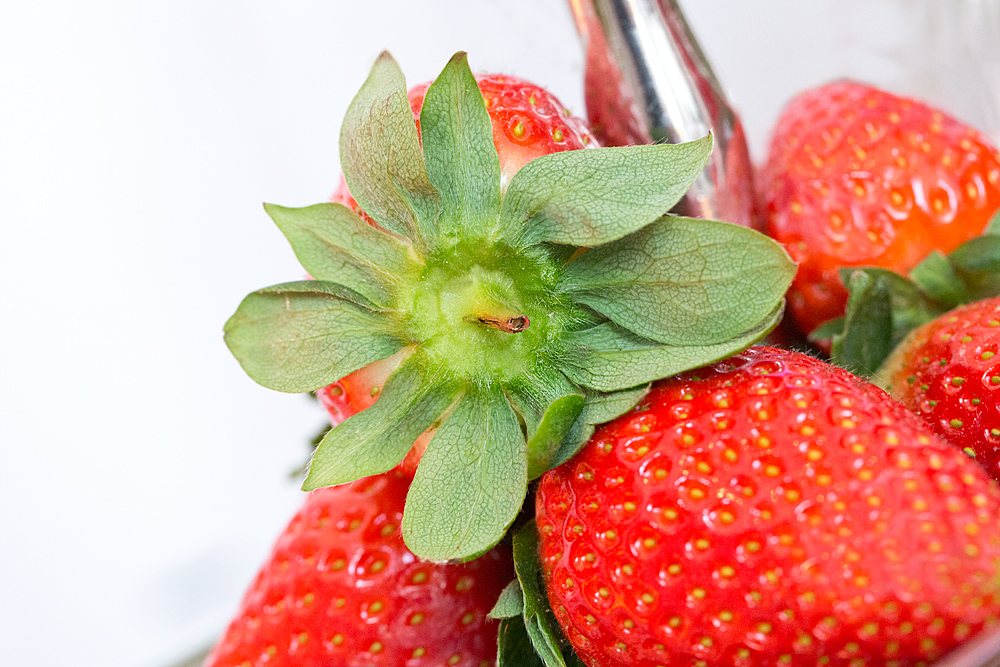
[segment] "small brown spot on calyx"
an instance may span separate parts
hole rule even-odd
[[[527,329],[530,323],[529,318],[523,315],[519,315],[505,319],[498,318],[490,315],[479,315],[466,317],[467,322],[481,324],[508,333],[520,333]]]

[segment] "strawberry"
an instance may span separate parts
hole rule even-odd
[[[876,266],[905,274],[935,249],[947,254],[983,231],[991,214],[1000,207],[1000,154],[979,132],[922,103],[846,80],[802,93],[787,106],[776,127],[761,184],[767,219],[767,233],[784,244],[800,268],[789,294],[790,312],[804,334],[844,312],[847,293],[837,272],[841,267]]]
[[[649,667],[656,665],[924,665],[995,622],[1000,611],[1000,490],[972,460],[931,433],[922,422],[875,387],[838,368],[798,353],[758,347],[708,367],[657,384],[636,409],[601,428],[576,458],[543,476],[536,499],[541,565],[553,611],[570,642],[588,666]]]
[[[493,664],[497,647],[497,623],[486,617],[504,587],[514,576],[509,547],[500,546],[475,561],[456,565],[439,565],[418,561],[402,542],[399,526],[410,478],[397,470],[346,485],[313,491],[278,540],[271,555],[246,594],[234,620],[205,663],[205,667],[234,667],[266,664],[270,667],[292,667],[440,665],[483,667]]]
[[[520,168],[537,157],[563,151],[600,147],[583,120],[571,114],[556,97],[542,87],[512,76],[499,74],[478,74],[476,81],[484,97],[492,126],[493,142],[499,156],[501,172],[501,187],[505,187]],[[374,403],[388,375],[384,366],[362,369],[316,392],[320,401],[327,409],[334,425]],[[346,205],[369,223],[373,223],[351,195],[342,175],[330,201]],[[429,82],[409,88],[408,99],[419,131],[419,118]]]
[[[397,356],[369,364],[332,384],[321,388],[316,391],[317,398],[326,409],[333,425],[339,424],[351,416],[369,407],[375,403],[387,378],[402,360]]]
[[[726,357],[762,339],[779,322],[794,266],[781,246],[750,228],[667,215],[702,171],[711,151],[711,137],[684,144],[551,151],[584,146],[586,137],[554,102],[537,88],[505,76],[476,79],[459,52],[431,85],[408,96],[403,74],[391,56],[382,53],[348,111],[341,131],[340,154],[345,182],[353,198],[298,208],[264,205],[312,279],[275,285],[248,294],[224,327],[226,344],[251,378],[266,387],[285,392],[316,392],[339,420],[316,447],[304,484],[306,490],[350,482],[396,468],[415,469],[400,528],[406,545],[416,556],[431,561],[466,561],[482,555],[500,541],[521,510],[531,480],[573,455],[597,425],[632,408],[653,380]]]
[[[482,74],[475,77],[485,102],[492,126],[493,141],[499,156],[501,168],[501,187],[505,188],[517,172],[530,161],[545,155],[584,148],[597,148],[598,144],[582,119],[575,116],[551,93],[539,86],[513,76],[500,74]],[[411,105],[416,115],[420,111],[428,84],[423,84],[410,90]]]
[[[1000,356],[1000,298],[994,297],[957,308],[938,318],[913,330],[893,352],[877,374],[880,382],[892,396],[925,419],[936,433],[976,458],[994,479],[1000,479]]]

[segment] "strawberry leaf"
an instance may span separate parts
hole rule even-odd
[[[948,306],[934,300],[915,283],[891,271],[876,268],[842,269],[840,277],[850,292],[842,334],[834,335],[831,357],[835,363],[856,373],[870,375],[876,371],[894,347],[899,344],[909,331],[933,319],[948,310]]]
[[[983,232],[984,235],[1000,235],[1000,209],[998,209],[991,217],[986,226]]]
[[[419,267],[409,247],[399,242],[397,238],[368,224],[347,207],[333,203],[323,203],[302,208],[291,208],[270,204],[263,205],[266,211],[288,240],[301,264],[312,277],[346,286],[361,294],[375,303],[384,306],[390,305],[395,284],[403,277],[414,273]]]
[[[377,59],[368,78],[348,108],[340,135],[340,153],[341,165],[349,190],[364,211],[383,227],[421,243],[420,227],[434,225],[440,212],[440,196],[431,184],[426,172],[412,111],[408,101],[404,76],[393,58],[384,51]]]
[[[394,321],[385,317],[365,298],[349,289],[336,284],[318,281],[300,281],[272,286],[249,294],[224,326],[225,342],[250,377],[263,386],[285,392],[311,391],[331,383],[372,362],[387,358],[407,344],[395,331],[397,327]]]
[[[970,301],[982,300],[1000,294],[1000,236],[997,235],[1000,231],[988,231],[984,235],[970,240],[948,256],[957,274],[964,283]],[[994,221],[1000,218],[999,214],[994,217]]]
[[[508,584],[501,593],[496,603],[487,616],[494,619],[502,619],[516,617],[521,615],[524,607],[523,598],[523,594],[519,582],[515,579]]]
[[[948,257],[959,270],[973,272],[1000,272],[1000,237],[996,234],[987,234],[970,240],[951,253]]]
[[[855,271],[846,283],[850,292],[845,318],[845,333],[833,336],[831,357],[835,363],[856,374],[870,375],[877,369],[892,350],[892,309],[890,288],[881,276],[873,276],[863,271]]]
[[[646,384],[635,388],[609,393],[596,392],[591,390],[587,390],[584,406],[580,414],[561,443],[559,448],[549,467],[554,468],[571,459],[590,439],[599,424],[608,422],[632,410],[649,392],[651,385]]]
[[[512,387],[508,392],[508,398],[524,421],[527,433],[528,479],[535,479],[548,470],[561,442],[574,423],[584,406],[584,393],[557,371],[545,372],[545,376],[537,378],[536,385]]]
[[[636,406],[649,392],[652,385],[648,383],[640,386],[610,393],[587,391],[586,396],[586,401],[581,417],[591,424],[601,424],[611,421],[624,414]]]
[[[498,631],[497,667],[545,667],[545,664],[534,650],[523,620],[519,615],[513,618],[506,618],[501,621]]]
[[[783,302],[779,302],[770,314],[751,329],[731,339],[711,345],[663,345],[643,337],[609,322],[578,332],[568,334],[565,338],[567,348],[559,363],[564,374],[578,384],[603,392],[614,392],[712,363],[744,349],[766,336],[780,321],[783,311]]]
[[[440,193],[443,207],[440,223],[442,234],[449,236],[480,232],[495,225],[500,208],[501,194],[501,176],[499,158],[493,141],[492,126],[480,89],[468,65],[466,53],[458,52],[427,90],[420,117],[424,155],[429,179]]]
[[[520,529],[513,539],[513,552],[515,572],[524,595],[523,612],[524,624],[532,644],[546,667],[567,667],[561,650],[562,638],[542,587],[541,576],[538,560],[538,542],[536,522],[532,520]]]
[[[1000,294],[1000,210],[993,217],[981,236],[970,240],[947,256],[938,251],[932,252],[909,273],[912,280],[885,269],[870,267],[842,268],[840,277],[850,294],[845,315],[820,326],[809,335],[810,340],[832,339],[831,358],[833,362],[858,374],[874,376],[892,352],[912,330],[934,319],[953,307]]]
[[[711,151],[712,137],[708,136],[697,141],[673,145],[634,146],[561,152],[540,157],[525,165],[511,180],[504,198],[499,224],[505,236],[522,246],[550,242],[579,246],[595,246],[616,240],[653,222],[678,202],[701,173]]]
[[[303,489],[308,490],[344,483],[390,470],[403,459],[418,437],[440,417],[456,399],[460,392],[460,388],[450,383],[435,382],[423,371],[418,352],[405,359],[388,379],[378,399],[372,406],[353,415],[330,431],[319,444],[310,463]]]
[[[797,268],[782,247],[774,241],[750,229],[727,223],[678,217],[668,215],[627,237],[587,251],[567,267],[562,286],[575,300],[592,308],[626,329],[661,343],[676,345],[706,345],[725,341],[747,330],[769,314],[791,284]]]
[[[844,330],[845,318],[843,316],[826,321],[808,334],[808,340],[813,343],[817,343],[824,340],[830,340],[836,335],[842,334]]]
[[[927,257],[910,272],[911,279],[933,299],[953,307],[969,301],[969,295],[965,284],[956,272],[955,266],[950,262],[948,257],[939,251],[934,250]]]
[[[468,560],[484,553],[501,539],[521,508],[527,489],[527,465],[524,438],[516,415],[499,388],[471,386],[434,436],[422,458],[407,496],[402,525],[403,540],[418,557],[433,561]]]

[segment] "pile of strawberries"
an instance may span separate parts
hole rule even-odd
[[[825,665],[898,667],[928,665],[1000,621],[1000,241],[989,222],[1000,206],[1000,154],[978,132],[921,103],[849,81],[804,92],[786,107],[758,181],[766,230],[793,258],[798,272],[773,288],[789,292],[784,339],[800,350],[748,346],[764,337],[780,319],[780,300],[718,335],[704,333],[690,364],[661,362],[641,377],[632,368],[662,350],[690,349],[654,327],[635,332],[628,285],[613,293],[584,280],[604,264],[627,276],[636,259],[620,259],[631,243],[654,255],[659,238],[645,227],[610,240],[510,242],[516,252],[530,246],[558,276],[555,302],[577,299],[565,338],[575,344],[528,351],[558,365],[552,391],[528,390],[491,367],[468,391],[495,397],[458,439],[448,425],[466,413],[464,398],[447,398],[377,475],[313,491],[276,546],[205,667],[324,666],[462,667],[587,665],[593,667]],[[490,447],[507,437],[489,424],[515,414],[528,449],[525,502],[477,552],[427,561],[420,523],[403,515],[409,488],[441,489],[441,504],[454,502],[443,480],[428,480],[438,437],[454,448]],[[496,153],[502,202],[536,195],[518,186],[517,174],[567,151],[600,154],[595,137],[547,91],[513,77],[446,71],[436,83],[412,88],[407,101],[421,135],[428,174],[434,173],[440,120],[422,107],[441,89],[483,100]],[[400,388],[428,342],[418,342],[354,369],[335,381],[312,381],[341,441],[330,440],[309,479],[366,447],[358,417]],[[295,308],[278,304],[276,311],[238,312],[227,326],[227,342],[256,381],[295,391],[268,375],[299,354],[301,340],[326,334],[305,327],[254,344],[267,358],[257,363],[241,332]],[[486,333],[489,350],[542,325],[534,311],[514,298],[496,297],[495,285],[461,321]],[[385,219],[383,200],[355,186],[348,177],[330,203],[419,252],[425,238]],[[308,253],[359,251],[311,227],[311,251],[276,217],[310,274],[322,263]],[[702,262],[683,219],[673,219],[670,262]],[[389,165],[387,182],[420,214],[416,175]],[[344,297],[354,306],[409,321],[359,288]],[[753,248],[727,256],[734,273],[757,266]],[[465,476],[486,460],[503,468],[506,459],[469,456]],[[447,203],[453,185],[432,174],[431,182]],[[479,153],[469,148],[457,161],[475,172]],[[667,283],[675,274],[652,263],[634,275],[657,272]],[[434,394],[429,388],[405,410],[421,411]],[[683,292],[695,322],[701,293]],[[527,217],[546,207],[547,195],[532,200]],[[468,364],[434,372],[451,377]],[[358,263],[381,281],[380,267]],[[552,212],[543,224],[562,224]]]

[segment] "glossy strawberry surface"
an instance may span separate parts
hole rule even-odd
[[[509,549],[500,547],[466,564],[442,565],[418,561],[404,545],[400,535],[400,522],[410,477],[397,471],[345,485],[315,490],[275,544],[273,554],[256,577],[226,633],[206,662],[204,667],[485,667],[494,663],[498,623],[486,617],[504,586],[514,578]]]
[[[812,357],[769,348],[753,348],[728,360],[659,383],[635,410],[601,428],[576,458],[542,477],[536,500],[542,566],[552,607],[568,638],[587,664],[603,667],[653,667],[657,665],[867,665],[926,665],[997,620],[1000,609],[1000,491],[973,460],[931,433],[927,426],[879,389]]]
[[[322,405],[327,409],[332,424],[337,425],[352,415],[374,404],[388,376],[399,364],[398,356],[371,364],[349,375],[335,383],[322,388],[316,392],[317,397]]]
[[[493,127],[493,134],[501,165],[501,186],[505,187],[516,172],[533,159],[552,153],[599,146],[584,121],[574,115],[553,95],[542,87],[513,76],[497,74],[480,74],[476,79],[487,107]],[[421,108],[427,84],[414,87],[410,92],[411,105],[416,115]]]
[[[913,331],[894,353],[880,372],[890,394],[925,419],[937,433],[976,458],[994,479],[1000,480],[1000,354],[1000,296],[962,306]]]
[[[925,104],[854,82],[838,82],[802,93],[786,107],[776,127],[761,182],[769,235],[784,243],[800,269],[789,294],[790,312],[804,333],[843,313],[847,295],[837,270],[845,266],[878,266],[905,274],[934,249],[947,253],[982,232],[990,217],[1000,206],[1000,154],[975,130]]]
[[[492,122],[494,142],[500,159],[502,187],[506,186],[517,171],[531,160],[547,154],[599,146],[583,120],[571,114],[554,95],[543,88],[519,78],[501,74],[481,74],[476,77]],[[335,383],[317,391],[317,395],[328,412],[334,425],[374,403],[387,376],[395,366],[388,369],[376,363],[372,368],[362,369]],[[330,200],[345,205],[374,225],[351,195],[342,176]],[[428,84],[424,83],[410,88],[408,97],[419,131],[419,116]]]

